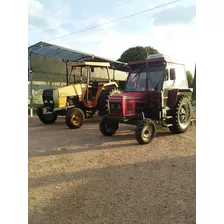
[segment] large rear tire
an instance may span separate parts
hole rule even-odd
[[[101,121],[99,125],[99,128],[102,134],[106,136],[111,136],[115,134],[119,127],[119,123],[116,121],[111,119],[107,119],[107,118],[108,117],[104,116]]]
[[[66,115],[65,118],[66,125],[71,129],[77,129],[81,127],[84,121],[85,117],[84,113],[81,109],[77,108],[73,108],[69,110]]]
[[[136,129],[135,133],[135,137],[138,143],[141,144],[147,144],[151,142],[154,137],[156,133],[156,126],[154,122],[149,119],[145,119],[145,120],[140,121],[137,126]]]
[[[191,123],[192,113],[192,106],[190,100],[187,96],[181,95],[179,96],[178,97],[177,102],[175,106],[171,111],[172,118],[170,123],[173,125],[169,127],[170,131],[175,134],[178,134],[186,132]]]
[[[104,90],[103,90],[100,95],[98,100],[98,104],[97,106],[99,113],[98,111],[98,115],[102,117],[106,115],[107,113],[108,115],[109,109],[108,100],[110,96],[112,96],[114,94],[120,94],[121,92],[121,91],[117,89],[113,89],[109,88]]]
[[[37,114],[41,122],[45,124],[52,124],[57,120],[57,116],[54,112],[50,114],[48,114],[44,113],[44,106],[37,108]]]

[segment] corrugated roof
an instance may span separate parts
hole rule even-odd
[[[83,59],[86,60],[90,60],[107,61],[111,63],[111,65],[120,67],[120,65],[124,65],[127,63],[112,60],[107,58],[102,57],[91,54],[78,51],[70,49],[55,45],[44,42],[39,42],[33,45],[28,48],[28,52],[31,53],[38,54],[42,56],[45,56],[57,58],[67,61],[75,61]]]

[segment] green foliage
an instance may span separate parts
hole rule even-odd
[[[158,50],[153,48],[154,47],[147,46],[145,47],[141,46],[138,46],[130,48],[123,52],[121,56],[118,60],[123,62],[127,62],[139,60],[144,60],[147,56],[147,50],[149,54],[158,54],[159,52]]]
[[[191,72],[190,71],[186,71],[188,83],[189,88],[193,88],[193,76]]]
[[[146,53],[148,52],[150,55],[155,54],[159,54],[159,51],[158,50],[153,48],[154,47],[148,46],[145,47]]]

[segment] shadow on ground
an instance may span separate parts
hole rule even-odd
[[[29,178],[29,190],[33,192],[40,191],[43,198],[41,203],[33,203],[34,199],[30,195],[29,216],[29,223],[42,224],[60,224],[64,223],[81,224],[109,223],[130,224],[134,223],[149,224],[191,224],[195,223],[195,156],[185,157],[146,162],[116,166],[112,166],[99,169],[91,169],[82,171],[45,176],[37,178]]]

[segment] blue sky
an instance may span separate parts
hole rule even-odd
[[[29,37],[28,41],[28,45],[34,44],[40,41],[44,41],[93,54],[117,60],[125,49],[139,45],[144,46],[151,46],[157,49],[162,53],[170,55],[181,60],[186,64],[186,68],[193,73],[196,59],[196,0],[183,0],[177,3],[150,11],[93,29],[72,35],[67,35],[90,27],[99,25],[120,18],[157,6],[170,2],[170,0],[159,0],[155,1],[149,0],[116,0],[112,1],[98,0],[93,1],[87,0],[78,1],[74,0],[28,0],[29,19],[28,30]],[[111,9],[93,16],[95,13],[111,8]],[[51,40],[58,37],[62,37],[57,39]],[[118,7],[114,6],[121,5]]]

